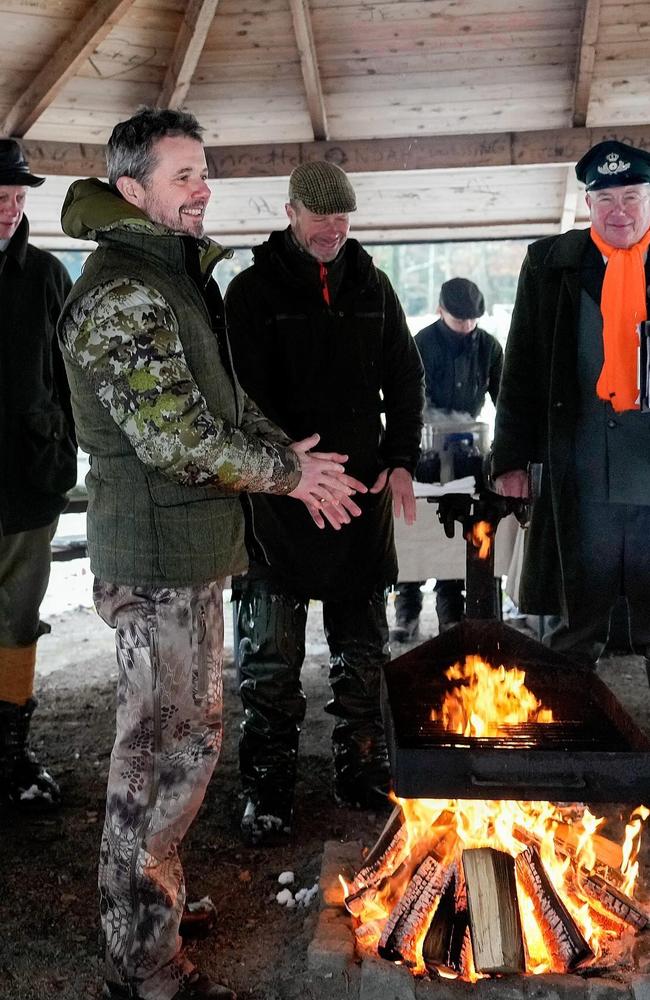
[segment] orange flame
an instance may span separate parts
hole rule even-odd
[[[478,558],[482,559],[486,559],[490,552],[495,531],[494,526],[485,520],[474,523],[468,538],[478,551]]]
[[[547,723],[554,721],[552,711],[543,707],[537,698],[525,685],[525,672],[517,668],[507,669],[502,665],[495,669],[477,656],[467,656],[463,663],[456,663],[445,672],[449,680],[458,680],[462,683],[445,694],[441,710],[431,710],[431,720],[442,722],[445,729],[463,736],[492,737],[502,735],[506,727],[530,722]]]
[[[360,947],[375,953],[386,922],[419,864],[429,854],[443,866],[459,863],[464,849],[491,847],[516,857],[530,842],[537,846],[547,876],[597,959],[608,939],[620,937],[625,925],[583,889],[586,874],[598,869],[605,872],[628,897],[632,898],[637,875],[642,824],[650,813],[644,805],[636,808],[630,818],[620,856],[620,868],[613,870],[614,845],[596,833],[606,820],[594,816],[586,806],[567,810],[550,802],[414,799],[393,799],[402,809],[404,838],[388,869],[376,874],[371,889],[361,891],[356,914],[359,924],[355,933]],[[527,722],[552,723],[553,715],[525,686],[525,671],[491,666],[475,655],[449,668],[446,677],[460,683],[446,694],[441,710],[431,712],[431,719],[442,721],[446,729],[465,736],[497,736],[509,726]],[[526,972],[535,974],[565,970],[559,958],[550,952],[535,914],[533,901],[517,877],[517,890],[526,954]],[[426,972],[423,950],[424,939],[435,914],[437,901],[414,949],[414,974]],[[474,968],[470,947],[460,977],[473,982],[482,977]],[[439,975],[454,978],[454,970],[439,968]],[[603,845],[611,848],[603,862]]]

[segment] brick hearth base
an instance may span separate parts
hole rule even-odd
[[[330,841],[325,844],[320,879],[321,908],[314,937],[308,949],[309,970],[322,981],[321,1000],[478,1000],[650,1000],[650,955],[639,958],[639,969],[621,982],[603,978],[588,978],[572,975],[517,976],[499,980],[481,980],[474,984],[457,981],[415,979],[407,969],[379,959],[357,955],[351,921],[343,906],[343,893],[338,877],[339,873],[351,875],[361,866],[361,847],[359,843],[342,843]]]

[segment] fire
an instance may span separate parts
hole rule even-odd
[[[434,971],[440,976],[476,981],[487,967],[476,962],[473,950],[475,928],[467,929],[472,897],[464,851],[499,860],[496,868],[510,870],[514,912],[518,910],[526,973],[563,972],[597,960],[609,940],[620,938],[627,925],[642,928],[647,917],[633,900],[642,825],[650,811],[641,805],[631,814],[622,848],[597,833],[605,821],[585,807],[564,807],[548,802],[410,799],[395,799],[397,807],[372,856],[372,863],[359,871],[350,885],[344,884],[346,906],[358,922],[356,933],[360,948],[408,965],[416,975]],[[445,695],[442,707],[430,715],[452,732],[466,736],[499,736],[510,725],[553,722],[553,715],[525,686],[525,671],[491,666],[475,655],[448,669],[446,677],[459,683]],[[447,932],[445,958],[440,958],[440,942]]]
[[[490,552],[495,531],[495,526],[486,521],[478,521],[472,525],[471,531],[468,537],[472,544],[478,551],[478,558],[483,559],[487,558]]]
[[[548,723],[553,721],[552,711],[543,707],[535,696],[525,685],[525,672],[517,668],[507,670],[503,665],[494,668],[476,656],[467,656],[463,663],[456,663],[446,671],[446,677],[462,682],[446,694],[441,709],[431,711],[431,720],[442,722],[446,730],[465,736],[492,737],[503,735],[504,727],[531,722]]]

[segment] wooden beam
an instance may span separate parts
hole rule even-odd
[[[586,124],[595,60],[595,52],[600,16],[601,0],[583,0],[584,4],[582,25],[576,63],[574,90],[572,123],[574,127],[582,127]]]
[[[308,0],[290,0],[290,4],[296,40],[300,56],[301,65],[311,123],[315,140],[327,140],[329,134],[325,107],[311,22],[311,18],[308,6]]]
[[[608,139],[616,139],[650,151],[650,124],[644,125],[475,134],[313,143],[281,143],[264,145],[208,146],[205,151],[212,178],[288,176],[297,164],[316,159],[327,159],[340,165],[348,172],[452,169],[465,172],[480,167],[574,164],[595,143]],[[32,171],[47,175],[104,176],[104,146],[27,140],[22,143]]]
[[[578,197],[578,184],[575,172],[574,167],[570,166],[567,170],[565,185],[562,214],[560,222],[559,232],[562,233],[574,228],[576,216]]]
[[[97,0],[54,53],[49,56],[40,71],[15,104],[2,125],[2,135],[23,137],[45,110],[55,99],[66,83],[77,71],[133,4],[136,0]]]
[[[158,101],[158,106],[166,108],[179,108],[184,102],[186,97],[218,5],[219,0],[190,0],[186,9],[167,70]]]

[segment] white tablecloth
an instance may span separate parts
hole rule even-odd
[[[407,527],[402,519],[395,519],[395,537],[399,569],[399,581],[414,581],[434,578],[441,579],[465,578],[466,569],[466,544],[460,523],[455,523],[455,535],[453,539],[447,538],[437,516],[437,505],[428,503],[425,499],[418,499],[416,503],[417,515],[416,524]],[[495,543],[495,575],[508,576],[514,572],[513,558],[516,554],[514,545],[522,532],[513,514],[500,521],[497,529]]]

